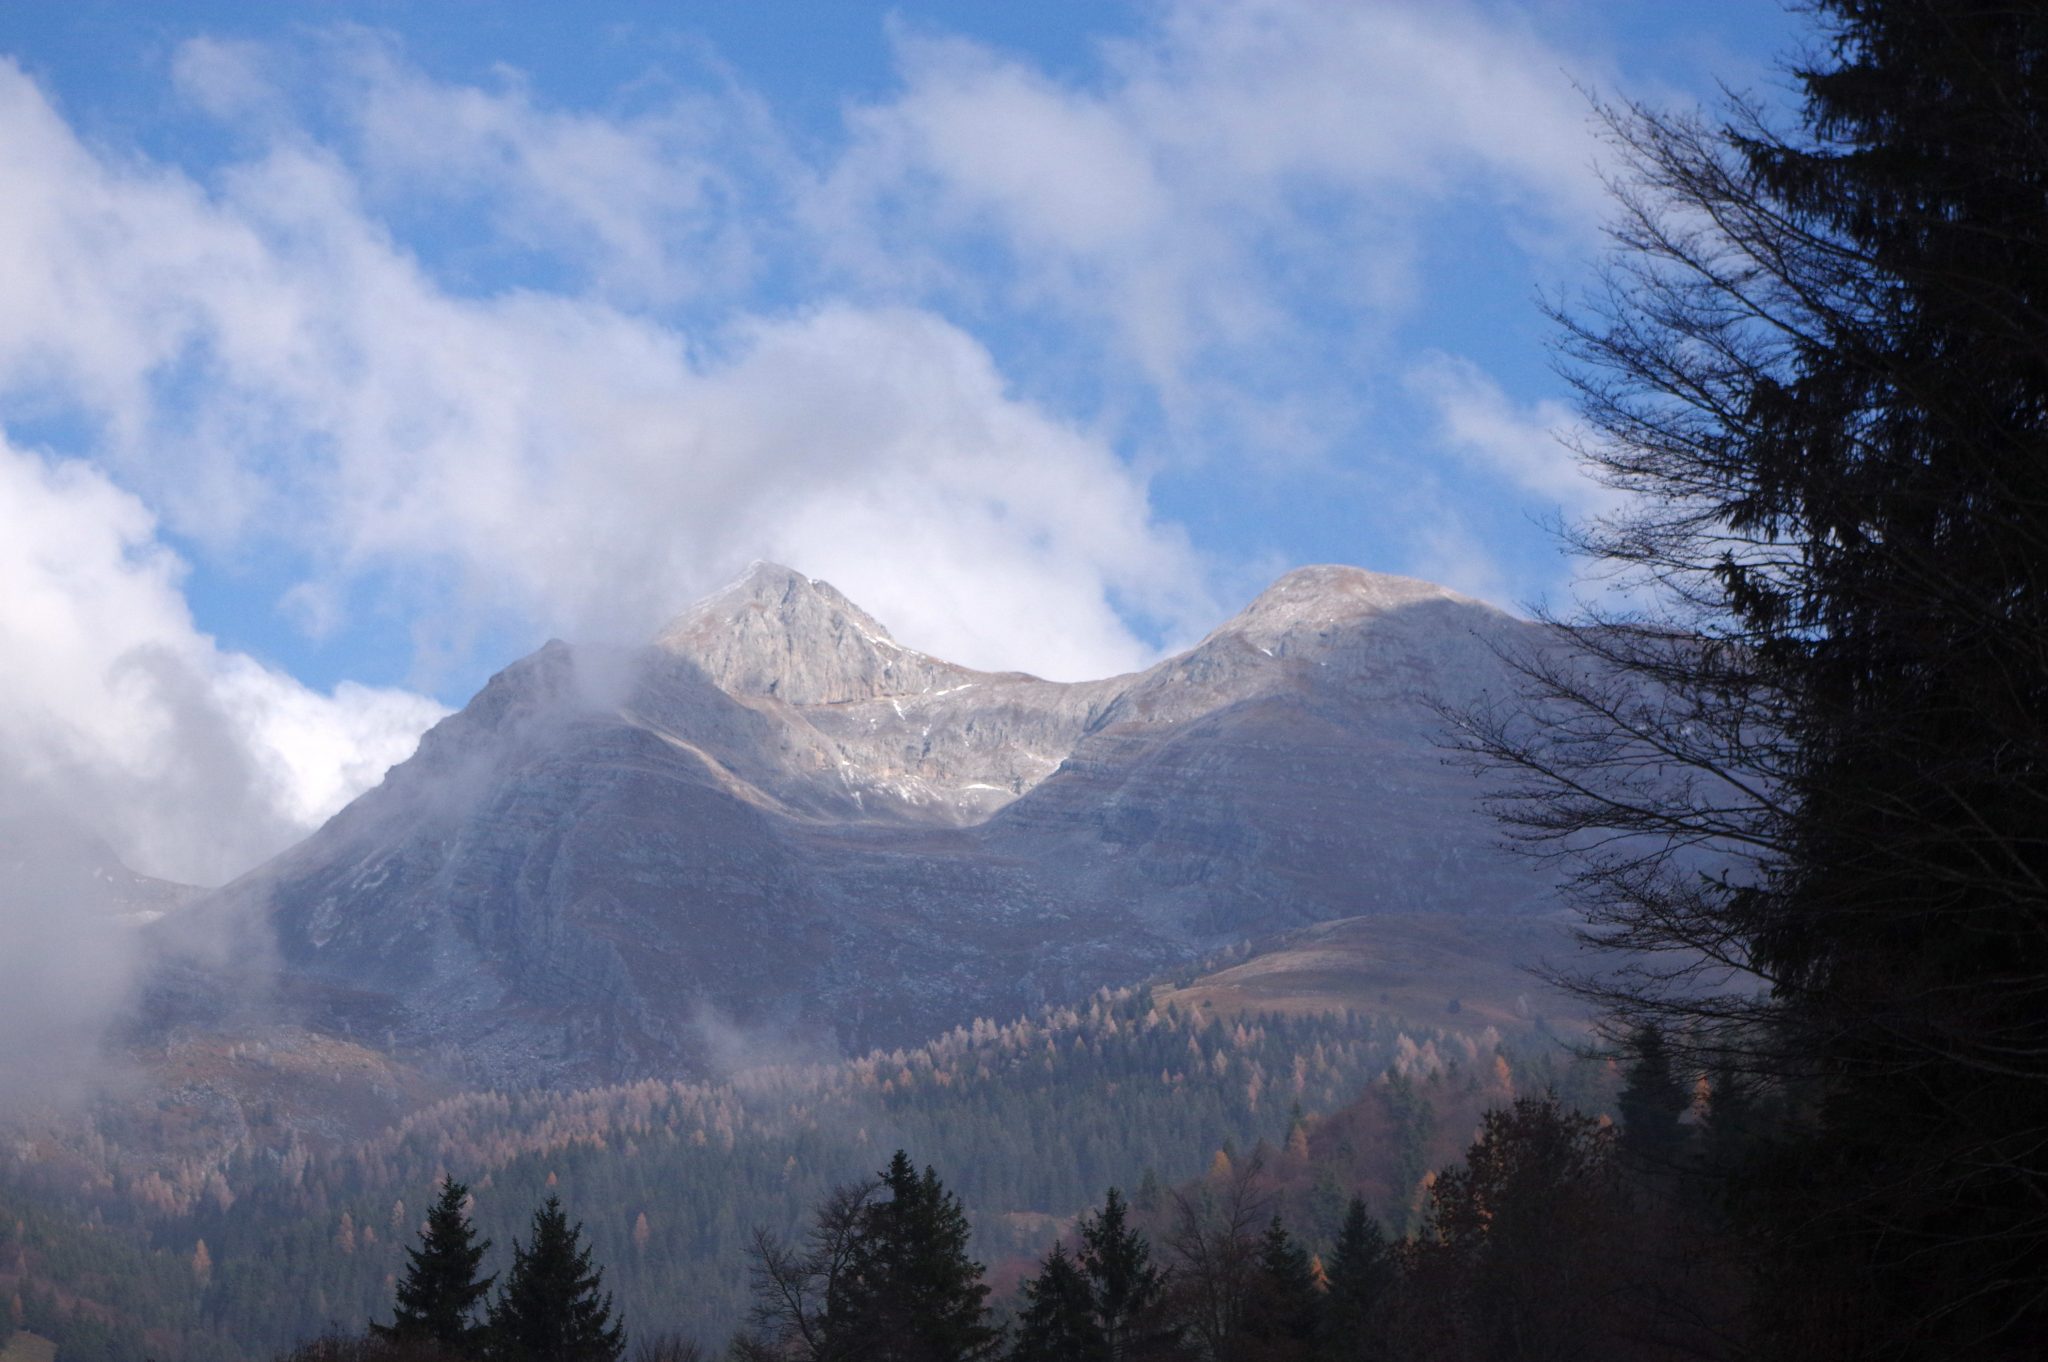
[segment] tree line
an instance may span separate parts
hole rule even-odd
[[[878,1175],[831,1189],[793,1237],[757,1228],[748,1255],[753,1302],[745,1328],[719,1344],[729,1362],[1471,1362],[1502,1358],[1653,1359],[1697,1356],[1701,1336],[1673,1322],[1711,1322],[1729,1303],[1726,1277],[1701,1267],[1715,1261],[1711,1211],[1687,1201],[1679,1174],[1743,1132],[1718,1126],[1661,1046],[1645,1044],[1622,1091],[1629,1124],[1579,1114],[1549,1092],[1487,1109],[1463,1160],[1425,1179],[1422,1214],[1407,1234],[1392,1232],[1355,1191],[1345,1199],[1333,1236],[1292,1227],[1263,1149],[1236,1161],[1219,1154],[1208,1175],[1172,1189],[1149,1188],[1137,1206],[1112,1187],[1098,1207],[1077,1217],[1006,1300],[996,1301],[960,1198],[900,1149]],[[619,1362],[627,1342],[588,1248],[552,1196],[539,1210],[495,1297],[463,1184],[445,1182],[395,1291],[391,1319],[352,1339],[326,1338],[292,1355],[302,1362]],[[681,1362],[710,1357],[703,1339],[666,1330],[636,1340],[643,1362]]]
[[[582,1212],[586,1234],[622,1310],[647,1327],[667,1321],[673,1302],[722,1335],[749,1309],[745,1251],[756,1222],[788,1232],[831,1187],[906,1146],[937,1165],[975,1215],[976,1251],[999,1268],[1044,1249],[1054,1220],[1071,1217],[1113,1183],[1140,1193],[1149,1167],[1161,1187],[1197,1173],[1217,1150],[1287,1142],[1297,1110],[1355,1148],[1311,1174],[1284,1173],[1296,1217],[1321,1247],[1342,1215],[1341,1185],[1362,1185],[1400,1221],[1424,1172],[1451,1157],[1506,1064],[1526,1091],[1551,1083],[1586,1110],[1605,1109],[1600,1066],[1572,1061],[1539,1031],[1508,1044],[1486,1030],[1432,1030],[1368,1015],[1213,1017],[1157,1003],[1139,989],[1116,991],[1008,1024],[978,1023],[922,1046],[730,1083],[643,1082],[574,1093],[461,1094],[414,1114],[396,1129],[338,1146],[265,1136],[256,1111],[245,1144],[206,1162],[146,1161],[154,1128],[100,1116],[78,1159],[21,1165],[11,1144],[0,1157],[0,1319],[57,1340],[75,1362],[139,1362],[148,1357],[227,1362],[267,1357],[326,1324],[385,1310],[423,1212],[445,1172],[468,1176],[480,1228],[502,1246],[524,1233],[529,1211],[551,1193]]]

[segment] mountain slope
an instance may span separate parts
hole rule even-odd
[[[548,647],[508,668],[424,739],[417,754],[306,842],[199,906],[201,920],[254,916],[273,928],[280,972],[274,998],[298,1022],[456,1061],[474,1077],[505,1085],[707,1070],[738,1037],[826,1050],[908,1042],[975,1015],[1001,1015],[1138,977],[1240,937],[1341,917],[1397,911],[1514,914],[1541,905],[1548,885],[1499,851],[1467,776],[1440,761],[1428,699],[1462,700],[1509,684],[1493,649],[1521,640],[1528,625],[1429,584],[1328,566],[1291,573],[1194,648],[1135,675],[1073,685],[961,668],[906,648],[829,586],[765,563],[681,617],[642,650]]]

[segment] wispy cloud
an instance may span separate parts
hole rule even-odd
[[[104,423],[114,464],[181,531],[208,541],[290,546],[313,581],[399,565],[434,593],[419,610],[515,609],[558,632],[636,636],[751,555],[782,552],[813,572],[839,575],[920,644],[975,662],[1082,673],[1129,665],[1146,655],[1108,597],[1178,619],[1199,600],[1201,573],[1179,536],[1152,522],[1143,481],[1098,440],[1010,394],[979,343],[929,312],[829,304],[782,316],[734,317],[709,336],[691,334],[585,294],[517,290],[469,298],[440,285],[364,208],[358,178],[339,156],[284,132],[207,188],[155,166],[140,173],[106,163],[80,144],[17,71],[0,77],[20,154],[0,168],[9,201],[38,203],[37,220],[11,244],[71,287],[0,320],[0,355],[14,342],[24,360],[0,378],[58,388]]]
[[[1427,356],[1406,374],[1406,385],[1432,415],[1437,446],[1476,472],[1492,477],[1571,519],[1611,509],[1616,494],[1589,476],[1573,450],[1574,436],[1582,427],[1576,412],[1564,402],[1550,398],[1527,404],[1516,403],[1493,378],[1471,360],[1438,353]]]
[[[1358,333],[1385,332],[1433,296],[1419,264],[1428,237],[1449,211],[1482,203],[1533,249],[1549,239],[1582,243],[1598,219],[1600,198],[1583,100],[1571,84],[1570,62],[1515,12],[1458,4],[1330,5],[1313,0],[1196,1],[1160,7],[1157,27],[1107,48],[1099,80],[1058,82],[1025,62],[960,39],[901,33],[902,91],[854,111],[852,145],[825,177],[810,207],[843,263],[886,286],[986,289],[976,250],[1004,252],[1000,285],[1014,304],[1053,310],[1157,389],[1169,410],[1237,436],[1320,386],[1342,387]]]
[[[706,53],[700,65],[707,84],[656,83],[620,111],[552,108],[534,94],[524,72],[500,66],[485,84],[450,83],[427,78],[390,34],[345,25],[311,35],[298,48],[196,37],[179,47],[172,65],[179,92],[219,119],[277,139],[303,136],[312,120],[328,128],[333,150],[349,162],[367,206],[406,227],[442,223],[462,238],[449,252],[471,269],[549,261],[562,269],[556,286],[642,311],[708,298],[728,300],[744,295],[765,263],[761,238],[777,239],[780,202],[799,171],[768,108]]]

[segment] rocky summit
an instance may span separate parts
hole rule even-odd
[[[827,584],[763,563],[635,649],[547,646],[495,676],[468,706],[427,733],[415,755],[309,839],[180,918],[268,925],[277,945],[272,998],[295,1022],[429,1057],[493,1084],[558,1083],[715,1069],[737,1042],[795,1053],[912,1042],[976,1016],[998,1016],[1151,975],[1243,937],[1380,912],[1515,915],[1547,906],[1551,884],[1501,849],[1469,773],[1444,761],[1433,703],[1464,704],[1512,685],[1498,652],[1532,641],[1532,626],[1438,586],[1337,566],[1293,571],[1193,648],[1134,675],[1074,684],[967,669],[912,650]]]

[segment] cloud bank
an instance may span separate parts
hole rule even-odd
[[[418,695],[345,683],[324,695],[242,654],[224,650],[194,627],[179,586],[183,565],[157,541],[154,519],[140,501],[82,462],[53,460],[0,443],[0,580],[6,583],[6,606],[0,613],[0,732],[0,816],[33,814],[95,830],[136,870],[188,883],[216,884],[289,843],[409,754],[420,731],[444,711]]]

